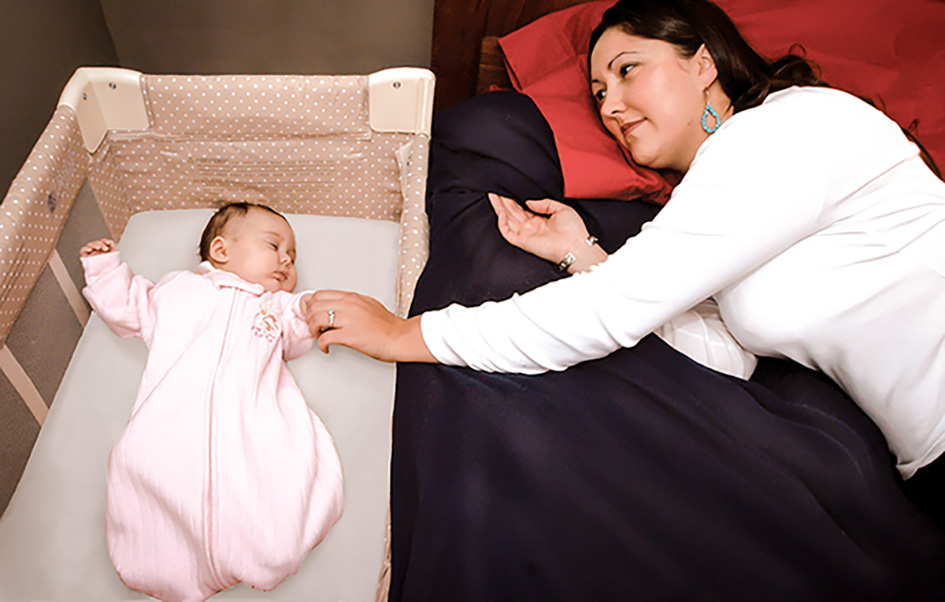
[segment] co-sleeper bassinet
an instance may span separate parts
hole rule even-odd
[[[97,463],[113,441],[101,441],[124,424],[130,404],[115,409],[107,401],[116,379],[136,384],[144,356],[143,344],[106,335],[79,292],[84,283],[76,251],[90,239],[112,236],[132,268],[152,278],[192,260],[200,230],[214,207],[224,201],[261,201],[288,215],[299,240],[300,288],[356,288],[385,300],[404,316],[426,256],[426,220],[423,208],[434,77],[424,69],[392,69],[365,76],[154,76],[121,69],[81,68],[70,81],[51,120],[0,206],[0,482],[0,508],[19,485],[0,521],[0,600],[45,599],[79,600],[136,599],[141,595],[123,587],[104,556],[104,462]],[[290,365],[307,397],[335,436],[346,474],[346,515],[294,576],[268,595],[239,587],[218,597],[237,599],[373,599],[379,572],[382,593],[390,413],[393,395],[393,368],[340,349],[326,357],[314,351]],[[95,382],[74,391],[86,371]],[[83,455],[90,444],[96,454]]]

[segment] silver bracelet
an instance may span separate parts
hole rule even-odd
[[[557,268],[561,271],[566,271],[577,259],[573,252],[569,251],[557,264]],[[589,235],[585,241],[588,246],[594,246],[598,240],[595,236]]]

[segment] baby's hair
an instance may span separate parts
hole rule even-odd
[[[232,202],[222,206],[212,215],[201,236],[199,251],[200,261],[210,261],[210,244],[215,238],[223,233],[227,224],[235,217],[243,217],[253,208],[264,210],[285,219],[282,214],[263,204],[244,202]]]

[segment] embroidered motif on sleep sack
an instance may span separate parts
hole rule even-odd
[[[264,338],[271,342],[275,341],[281,335],[281,325],[279,319],[280,311],[274,308],[268,303],[263,303],[254,318],[253,322],[252,331],[255,336]]]

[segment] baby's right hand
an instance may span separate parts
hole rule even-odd
[[[106,253],[114,251],[116,247],[115,243],[110,239],[105,238],[94,241],[88,243],[80,249],[79,254],[80,257],[87,257]]]

